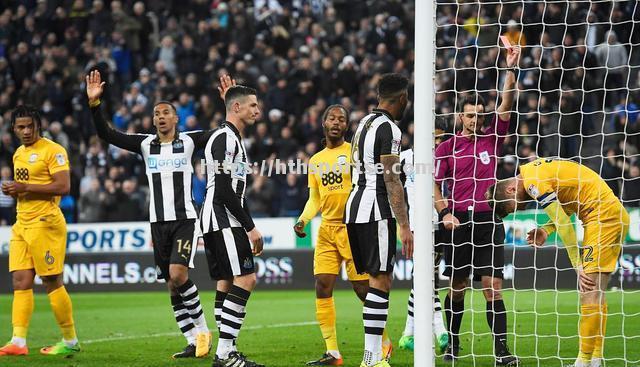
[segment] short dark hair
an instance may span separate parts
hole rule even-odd
[[[19,105],[11,112],[11,127],[13,131],[17,117],[18,118],[28,117],[31,118],[37,128],[40,136],[42,132],[41,126],[42,126],[40,113],[39,113],[38,109],[28,105]]]
[[[461,114],[464,110],[464,106],[469,105],[474,105],[472,106],[480,105],[485,106],[485,101],[483,97],[479,94],[475,92],[470,93],[466,94],[459,98],[457,106],[457,112]]]
[[[153,108],[157,107],[158,105],[165,104],[169,105],[173,110],[175,114],[176,113],[177,115],[177,110],[175,106],[169,101],[165,100],[161,100],[154,104]]]
[[[488,202],[489,206],[493,209],[495,213],[499,218],[505,218],[508,214],[503,206],[508,198],[506,194],[506,189],[509,179],[504,180],[498,180],[495,184],[490,186],[487,190],[485,197]]]
[[[408,91],[409,79],[405,76],[401,74],[395,73],[388,73],[382,75],[377,85],[377,93],[379,99],[392,99],[398,97],[402,93]]]
[[[328,115],[331,110],[336,108],[341,109],[344,113],[348,121],[349,117],[349,113],[346,107],[340,104],[334,104],[327,107],[324,112],[321,119],[321,122],[323,122],[327,119]]]
[[[236,99],[252,95],[257,95],[257,91],[253,88],[241,85],[237,85],[229,88],[226,93],[225,98],[225,104],[228,109],[231,105]]]

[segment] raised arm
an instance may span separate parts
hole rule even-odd
[[[126,150],[136,153],[141,154],[141,143],[146,137],[145,135],[135,134],[128,134],[120,132],[111,127],[103,115],[100,107],[101,103],[100,98],[104,89],[105,82],[101,81],[100,73],[96,70],[92,70],[86,78],[86,89],[93,122],[99,137],[109,143]]]
[[[507,49],[507,60],[506,60],[508,69],[502,93],[502,101],[496,110],[501,121],[509,121],[513,104],[516,88],[516,67],[517,67],[520,54],[520,46],[513,46]]]
[[[201,131],[196,131],[187,133],[193,140],[195,145],[195,149],[197,150],[205,148],[209,138],[215,130],[205,130]],[[220,77],[220,83],[217,88],[220,94],[221,99],[225,102],[225,97],[227,92],[231,87],[236,85],[236,81],[227,74]]]

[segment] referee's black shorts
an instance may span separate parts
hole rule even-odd
[[[255,268],[252,250],[248,236],[244,228],[240,227],[231,227],[222,229],[204,234],[205,251],[210,275],[213,280],[231,280],[235,276],[250,274],[255,272]]]
[[[366,273],[375,276],[381,274],[392,273],[395,263],[397,240],[397,235],[396,220],[393,218],[366,223],[347,223],[347,230],[353,259],[356,270],[359,274]]]
[[[502,279],[504,264],[504,247],[505,233],[502,221],[494,217],[493,212],[474,213],[471,219],[467,212],[455,212],[454,214],[461,224],[456,230],[443,233],[443,238],[448,239],[449,245],[444,246],[445,266],[444,275],[456,279],[467,279],[472,272],[475,280],[479,281],[483,275]]]

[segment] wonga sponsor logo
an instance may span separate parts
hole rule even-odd
[[[188,164],[188,161],[186,157],[181,158],[167,159],[160,159],[153,157],[149,157],[147,160],[147,165],[150,169],[157,170],[170,169],[174,169],[179,168]]]

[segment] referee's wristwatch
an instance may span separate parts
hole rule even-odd
[[[513,66],[513,67],[508,68],[507,67],[506,72],[513,72],[514,75],[517,76],[519,70],[517,66]]]
[[[443,208],[438,214],[439,222],[442,222],[444,218],[447,214],[451,214],[451,210],[447,207]]]

